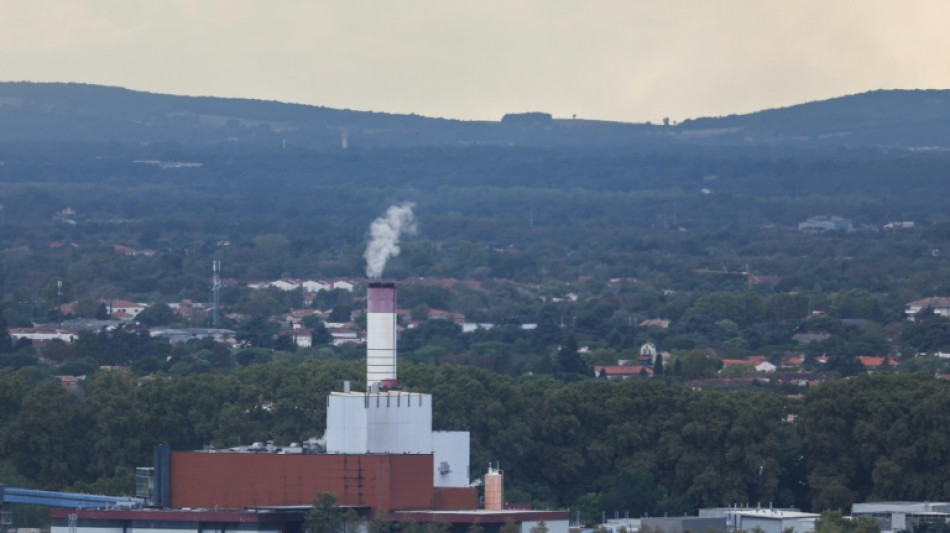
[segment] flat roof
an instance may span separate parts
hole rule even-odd
[[[816,513],[810,513],[798,511],[794,511],[775,509],[755,509],[751,510],[737,510],[734,514],[745,516],[767,518],[818,518],[820,515]]]
[[[499,523],[504,522],[510,518],[518,522],[531,521],[548,521],[569,520],[571,513],[567,510],[536,510],[514,509],[491,510],[481,509],[462,509],[458,510],[412,510],[392,511],[390,516],[405,518],[410,518],[418,522],[444,521],[454,523]]]
[[[255,523],[281,521],[288,522],[302,521],[304,515],[303,511],[252,509],[216,510],[202,509],[150,509],[128,510],[105,509],[95,510],[79,510],[63,508],[50,508],[50,514],[51,518],[68,518],[70,514],[76,514],[78,519],[121,520],[145,520],[191,522],[218,522]]]

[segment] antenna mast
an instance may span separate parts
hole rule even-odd
[[[212,282],[213,296],[213,312],[212,325],[216,330],[219,326],[219,302],[220,304],[219,296],[221,284],[220,277],[220,260],[213,260],[212,264],[213,274]]]

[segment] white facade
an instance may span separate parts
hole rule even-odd
[[[470,453],[470,434],[466,431],[451,432],[447,431],[434,431],[432,435],[432,445],[434,457],[434,487],[469,487]]]
[[[735,509],[726,513],[727,519],[727,531],[740,530],[751,531],[758,527],[765,533],[784,533],[789,530],[795,533],[810,533],[814,531],[814,523],[820,514],[778,509]]]
[[[432,396],[428,394],[392,391],[378,393],[348,392],[332,392],[328,397],[326,445],[328,453],[362,454],[366,453],[413,454],[433,454],[434,487],[468,487],[469,483],[470,432],[432,432]]]
[[[866,503],[856,503],[852,505],[851,513],[854,518],[867,517],[874,519],[881,528],[882,533],[889,533],[893,531],[911,530],[916,526],[925,523],[943,523],[950,520],[950,503],[946,502],[870,502]]]
[[[391,391],[373,394],[332,392],[328,398],[327,423],[327,453],[404,453],[433,454],[432,423],[432,395]]]
[[[332,289],[332,285],[328,282],[316,281],[305,281],[301,284],[306,293],[307,292],[312,293],[316,293],[322,290],[328,291]]]

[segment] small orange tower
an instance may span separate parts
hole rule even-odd
[[[502,510],[504,507],[503,471],[497,468],[493,468],[490,463],[485,478],[485,489],[484,508],[487,510]]]

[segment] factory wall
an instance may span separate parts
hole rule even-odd
[[[328,398],[327,421],[327,453],[360,453],[429,454],[433,453],[432,420],[432,395],[426,394],[392,391],[372,394],[332,392]]]
[[[311,505],[319,492],[330,492],[337,495],[339,506],[367,506],[381,510],[426,509],[432,507],[434,501],[432,479],[433,458],[431,454],[369,455],[332,454],[297,455],[234,453],[171,452],[171,506],[175,508],[237,508],[271,506]]]
[[[470,454],[470,434],[466,431],[462,432],[434,431],[432,435],[432,445],[434,457],[434,486],[439,487],[467,487],[470,483],[469,476],[470,464],[469,460]],[[447,468],[449,472],[442,472],[443,462]]]
[[[457,487],[436,487],[434,490],[434,502],[433,509],[442,510],[476,509],[478,506],[478,489],[474,487],[455,488]]]
[[[396,392],[368,395],[367,422],[367,451],[371,453],[433,453],[432,434],[432,396],[427,394]]]

